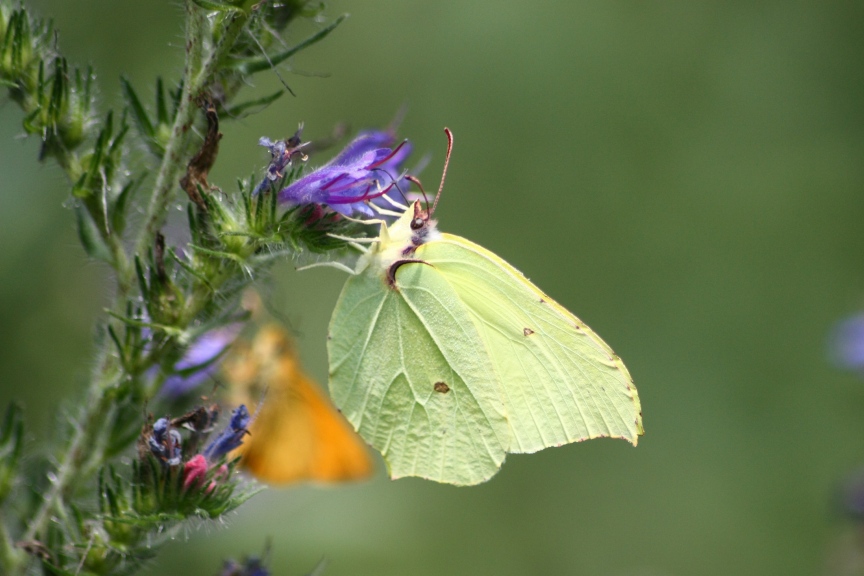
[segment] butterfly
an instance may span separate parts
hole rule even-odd
[[[302,370],[290,339],[281,327],[270,325],[260,328],[251,344],[236,343],[231,353],[222,366],[223,373],[233,393],[233,405],[246,404],[257,413],[241,446],[231,456],[242,456],[240,464],[259,480],[273,485],[302,481],[335,482],[366,478],[372,474],[373,468],[367,448],[343,417],[337,412],[321,390]]]
[[[443,185],[453,145],[452,133],[447,128],[448,148],[441,184],[431,208],[415,201],[392,222],[374,220],[381,227],[378,237],[352,241],[362,253],[342,291],[332,316],[328,336],[331,398],[364,439],[382,453],[392,478],[414,476],[457,485],[473,485],[486,481],[498,471],[508,453],[532,453],[546,448],[598,437],[622,438],[635,445],[643,431],[640,401],[628,369],[607,344],[584,323],[545,294],[502,258],[466,239],[439,231],[433,216]]]

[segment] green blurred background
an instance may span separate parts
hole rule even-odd
[[[328,40],[297,57],[284,76],[295,92],[256,117],[223,124],[223,148],[211,181],[224,187],[266,166],[267,152],[256,145],[259,136],[286,137],[304,120],[308,137],[324,136],[343,119],[356,128],[386,125],[404,103],[409,110],[400,132],[433,158],[422,176],[431,189],[438,180],[448,125],[457,138],[448,182],[438,213],[442,229],[465,236],[506,258],[598,331],[627,362],[642,397],[646,433],[636,450],[622,441],[596,441],[509,458],[499,475],[479,488],[456,488],[412,479],[389,482],[381,472],[372,482],[347,487],[274,490],[258,495],[222,526],[203,524],[174,542],[147,571],[149,575],[214,574],[224,556],[260,551],[271,538],[274,574],[301,574],[326,556],[328,576],[369,574],[792,575],[835,574],[828,566],[847,559],[842,544],[853,528],[831,508],[837,484],[864,461],[864,380],[831,368],[825,338],[834,322],[864,306],[864,162],[863,4],[847,2],[640,2],[630,1],[332,0],[327,15],[352,14]],[[83,258],[66,203],[68,187],[58,169],[37,164],[38,142],[19,138],[21,113],[8,103],[0,109],[0,402],[15,397],[26,402],[33,448],[49,440],[71,399],[79,398],[92,361],[92,326],[111,293],[104,268]],[[106,106],[120,103],[118,75],[125,71],[145,94],[158,74],[176,77],[182,67],[182,11],[178,1],[29,0],[42,14],[55,16],[62,50],[74,61],[96,65]],[[326,374],[324,331],[345,275],[328,269],[297,273],[286,263],[278,267],[272,301],[296,329],[307,366],[322,382]],[[273,74],[258,77],[254,93],[268,93],[279,85]],[[296,29],[297,41],[314,27]]]

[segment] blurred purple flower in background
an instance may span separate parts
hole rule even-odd
[[[243,563],[239,563],[233,560],[229,560],[225,561],[220,576],[269,576],[270,572],[264,565],[264,561],[256,557],[248,557],[243,559]]]
[[[843,368],[864,372],[864,314],[857,314],[839,323],[834,329],[830,339],[830,353],[836,364]]]
[[[375,213],[367,203],[390,193],[397,186],[404,192],[409,186],[401,167],[411,150],[411,145],[405,140],[393,149],[395,137],[391,132],[379,131],[369,131],[362,133],[345,147],[333,160],[281,190],[279,194],[280,202],[292,204],[325,204],[341,214],[348,216],[357,213],[373,217]],[[382,200],[377,205],[388,206]]]
[[[243,328],[243,323],[237,322],[232,324],[206,332],[197,338],[188,348],[185,354],[173,367],[174,373],[167,377],[160,390],[160,395],[175,398],[183,395],[197,387],[212,377],[219,367],[222,354],[233,342]]]

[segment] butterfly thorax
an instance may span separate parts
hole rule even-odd
[[[415,202],[413,206],[404,212],[401,217],[390,225],[382,224],[378,242],[372,245],[368,254],[364,255],[358,265],[358,271],[362,272],[367,269],[388,278],[392,282],[395,271],[394,267],[402,263],[417,260],[414,254],[418,247],[426,243],[440,238],[440,233],[437,229],[437,222],[429,217],[428,213],[420,208],[419,202]]]

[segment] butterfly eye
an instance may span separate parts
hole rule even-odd
[[[421,228],[425,225],[426,220],[420,217],[415,217],[411,222],[410,226],[412,230],[417,230]]]

